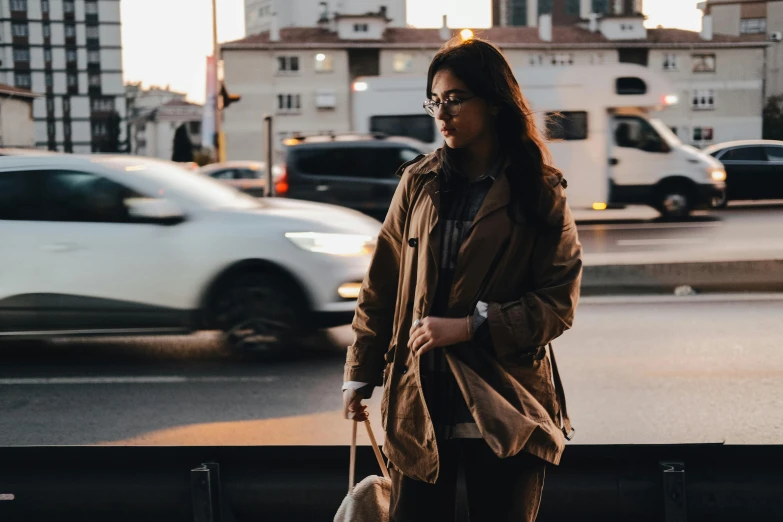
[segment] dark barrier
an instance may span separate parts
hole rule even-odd
[[[0,447],[0,521],[156,522],[214,522],[331,521],[347,489],[348,448],[342,447]],[[540,522],[618,521],[639,522],[745,522],[783,520],[783,446],[676,445],[672,446],[597,446],[573,445],[566,450],[561,466],[548,468]],[[359,448],[357,477],[378,473],[370,447]]]

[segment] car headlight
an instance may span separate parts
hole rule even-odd
[[[338,256],[360,256],[372,254],[375,250],[376,238],[364,235],[324,233],[305,232],[301,233],[286,233],[284,236],[290,240],[299,247],[310,252],[320,253]]]
[[[719,181],[717,182],[725,181],[727,177],[726,172],[724,169],[710,169],[710,176],[713,181]]]

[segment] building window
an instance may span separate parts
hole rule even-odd
[[[73,63],[77,62],[77,53],[75,50],[69,49],[66,53],[67,62],[69,63]]]
[[[104,122],[99,122],[92,123],[92,135],[95,137],[102,137],[107,136],[107,128]]]
[[[552,14],[553,10],[553,0],[538,0],[538,10],[539,14]]]
[[[693,91],[692,102],[692,110],[714,110],[716,106],[715,101],[714,89],[698,89]]]
[[[600,14],[606,14],[610,13],[610,0],[592,0],[592,12]]]
[[[323,53],[319,53],[315,55],[315,59],[314,63],[316,72],[333,72],[333,59],[332,55]]]
[[[63,97],[62,100],[63,113],[69,113],[71,108],[70,103],[70,99],[67,97]]]
[[[278,94],[277,98],[278,102],[278,112],[299,112],[301,108],[301,95],[297,94]]]
[[[716,72],[716,54],[694,54],[693,57],[693,69],[692,69],[694,73],[712,73]]]
[[[87,26],[86,29],[86,38],[89,39],[98,39],[100,35],[99,34],[99,27],[95,26]]]
[[[13,55],[14,61],[19,62],[30,62],[30,53],[29,49],[25,48],[19,49],[13,49]]]
[[[85,4],[85,11],[87,15],[96,15],[99,13],[98,6],[97,2],[88,0]]]
[[[364,33],[369,32],[369,24],[365,23],[358,23],[354,24],[354,32],[359,33]]]
[[[316,93],[316,108],[321,109],[332,109],[336,108],[336,92],[333,90],[318,90]]]
[[[18,12],[26,12],[27,10],[27,1],[25,0],[11,0],[11,11]]]
[[[528,9],[527,4],[528,0],[510,0],[507,5],[508,13],[508,25],[516,27],[526,27],[528,18],[527,19]]]
[[[551,55],[551,64],[554,66],[559,66],[574,65],[574,54],[570,53],[559,53]]]
[[[278,72],[299,72],[299,56],[277,56],[278,64]]]
[[[110,112],[115,110],[115,103],[114,98],[94,98],[91,103],[91,107],[92,111],[101,112]]]
[[[50,10],[50,5],[49,0],[41,0],[41,11],[44,13],[48,13]]]
[[[48,23],[44,23],[42,27],[43,35],[44,38],[51,38],[51,25]]]
[[[12,33],[14,37],[28,37],[29,33],[28,29],[28,25],[25,23],[12,23]]]
[[[677,59],[677,55],[672,53],[665,53],[663,61],[663,71],[676,71],[678,68]]]
[[[767,22],[765,18],[753,18],[749,19],[744,19],[740,20],[740,34],[762,34],[766,33],[766,28]]]
[[[54,123],[49,123],[47,126],[48,135],[52,138],[55,134],[55,127]]]
[[[100,63],[100,51],[94,50],[90,50],[88,53],[88,63],[94,64],[99,63]]]
[[[44,52],[44,61],[48,63],[52,62],[52,50],[50,49],[45,49]]]
[[[68,14],[76,12],[75,11],[75,4],[73,0],[64,0],[63,5],[63,7],[64,13]]]
[[[47,105],[47,112],[51,114],[54,112],[55,108],[54,100],[52,97],[48,97],[46,101]]]
[[[28,73],[16,73],[14,81],[16,87],[29,89],[31,86],[31,75]]]
[[[68,73],[67,78],[67,83],[68,87],[77,87],[78,85],[78,76],[74,73]]]
[[[403,73],[411,71],[413,63],[413,56],[408,53],[395,53],[393,60],[393,67],[394,71],[399,73]]]
[[[68,38],[75,38],[76,36],[76,29],[75,25],[65,25],[65,37]]]
[[[706,141],[713,141],[713,128],[709,127],[693,127],[693,141],[697,142]]]
[[[565,14],[569,16],[580,16],[580,0],[565,0]]]
[[[65,122],[63,126],[64,135],[66,139],[70,139],[71,135],[71,126],[70,122]]]
[[[45,84],[47,88],[49,88],[53,87],[53,74],[49,72],[48,71],[45,75]]]
[[[101,85],[101,75],[99,74],[89,74],[89,86],[92,87],[100,87]]]

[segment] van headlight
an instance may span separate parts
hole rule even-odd
[[[726,180],[727,176],[725,169],[710,169],[709,173],[710,177],[713,181],[721,182]]]
[[[285,237],[301,248],[311,252],[348,257],[368,255],[374,252],[376,244],[376,238],[371,236],[348,234],[320,233],[310,232],[299,232],[295,233],[286,233]]]

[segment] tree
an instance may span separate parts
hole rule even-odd
[[[763,129],[762,134],[764,139],[777,140],[783,140],[783,96],[779,95],[769,97],[763,110]]]
[[[173,145],[172,161],[179,162],[190,162],[194,161],[193,146],[188,134],[186,124],[182,123],[177,129],[174,136]]]

